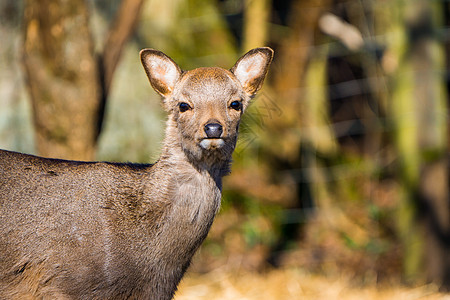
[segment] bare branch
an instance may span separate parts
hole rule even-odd
[[[121,4],[116,14],[115,18],[109,31],[106,39],[102,57],[101,60],[101,66],[103,74],[103,82],[104,94],[107,95],[109,91],[113,75],[124,47],[127,41],[134,31],[137,23],[144,0],[122,0]]]
[[[122,0],[122,1],[110,28],[105,43],[103,53],[99,61],[99,73],[101,77],[102,93],[100,101],[101,105],[98,116],[96,139],[98,138],[102,128],[106,103],[114,73],[125,45],[129,38],[133,33],[138,21],[144,0]]]

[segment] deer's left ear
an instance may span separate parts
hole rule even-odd
[[[179,66],[169,57],[160,51],[152,49],[143,49],[140,53],[140,58],[149,80],[153,88],[161,95],[165,98],[171,95],[176,84],[180,78],[182,72]]]
[[[241,84],[245,91],[249,96],[253,96],[262,86],[265,77],[269,68],[269,66],[272,60],[274,51],[268,47],[264,47],[260,48],[256,48],[248,52],[238,60],[234,66],[229,70],[234,74]]]

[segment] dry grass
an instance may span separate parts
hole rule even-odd
[[[411,288],[403,286],[373,286],[357,287],[345,278],[336,278],[332,279],[321,276],[311,275],[295,269],[275,270],[262,274],[243,272],[231,272],[224,269],[218,269],[206,274],[188,274],[183,280],[174,300],[203,299],[218,299],[225,300],[230,299],[249,300],[256,299],[260,300],[295,299],[342,299],[346,300],[373,299],[445,299],[450,300],[450,294],[439,293],[435,285],[427,285]]]

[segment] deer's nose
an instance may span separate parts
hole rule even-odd
[[[220,138],[223,132],[223,126],[217,123],[210,123],[205,125],[204,130],[208,138]]]

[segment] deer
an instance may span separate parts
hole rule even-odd
[[[230,173],[232,154],[236,146],[239,126],[242,116],[262,86],[273,57],[273,50],[267,47],[252,49],[241,57],[230,70],[217,67],[202,67],[184,72],[171,58],[160,51],[152,49],[141,49],[140,58],[152,88],[162,97],[162,106],[168,114],[161,154],[155,164],[74,161],[41,157],[0,149],[0,299],[172,299],[195,253],[205,239],[220,207],[222,194],[222,178]]]

